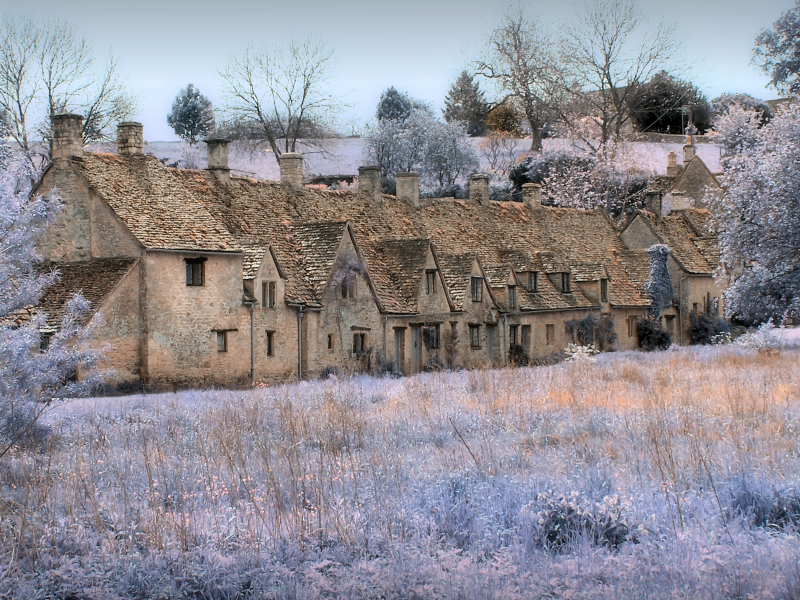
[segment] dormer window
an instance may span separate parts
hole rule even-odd
[[[508,285],[508,296],[509,308],[516,308],[517,303],[517,299],[516,286],[514,285]]]
[[[341,296],[343,299],[352,298],[356,298],[356,281],[355,276],[349,275],[343,279],[341,285]]]
[[[429,270],[425,272],[425,291],[426,294],[435,294],[436,270]]]
[[[204,286],[204,265],[207,258],[185,258],[186,268],[186,286]]]
[[[471,294],[473,302],[482,302],[483,278],[474,276],[471,279]]]
[[[563,272],[561,275],[561,289],[562,293],[571,293],[571,274],[567,272]]]
[[[528,291],[533,292],[538,292],[538,272],[534,271],[530,271],[528,274]]]
[[[272,281],[270,282],[262,282],[262,307],[267,308],[275,308],[276,304],[276,282]]]
[[[602,302],[609,302],[608,287],[608,279],[600,279],[600,298]]]

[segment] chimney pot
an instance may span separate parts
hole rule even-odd
[[[228,148],[229,140],[222,138],[210,138],[205,141],[207,148],[207,169],[212,172],[219,181],[225,185],[230,184],[230,170],[228,166]]]
[[[52,139],[51,154],[53,160],[65,158],[80,157],[83,155],[83,145],[82,132],[83,116],[75,114],[60,114],[52,116]]]
[[[409,203],[413,208],[420,208],[420,174],[412,172],[401,172],[396,174],[396,183],[397,197]]]
[[[482,206],[487,206],[490,204],[489,193],[489,178],[487,174],[471,174],[469,179],[470,185],[470,201]]]
[[[118,154],[124,156],[139,155],[143,155],[143,127],[141,123],[135,122],[123,122],[118,125]]]
[[[359,191],[363,191],[372,195],[374,201],[379,204],[382,202],[381,177],[381,170],[379,166],[361,166],[359,169]]]
[[[280,178],[281,182],[287,184],[296,190],[303,190],[303,158],[302,154],[295,152],[285,152],[280,155],[279,161],[280,167]]]
[[[541,184],[533,183],[527,183],[522,185],[523,201],[529,208],[534,209],[542,208],[542,188]]]

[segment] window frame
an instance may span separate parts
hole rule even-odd
[[[561,272],[561,289],[562,293],[571,293],[571,272]]]
[[[607,278],[601,278],[600,283],[600,296],[601,302],[609,302],[609,282]]]
[[[481,324],[469,324],[470,348],[473,349],[481,349]]]
[[[539,291],[539,279],[537,271],[528,271],[528,291],[535,293]]]
[[[627,319],[628,331],[628,337],[633,339],[636,335],[636,324],[638,323],[639,317],[634,315],[629,315]]]
[[[340,294],[342,299],[354,299],[357,297],[356,280],[355,276],[351,273],[342,279],[340,287]]]
[[[228,331],[216,331],[217,353],[228,353]]]
[[[483,302],[483,284],[484,278],[480,276],[471,276],[471,292],[472,302]]]
[[[275,354],[275,330],[266,330],[266,357],[273,357]]]
[[[520,325],[516,324],[511,324],[513,325],[509,325],[509,346],[519,345],[519,335],[518,333]]]
[[[424,325],[422,329],[424,347],[429,350],[439,349],[441,345],[441,332],[439,323],[430,323]]]
[[[508,292],[509,308],[516,308],[517,302],[517,292],[515,284],[508,284]]]
[[[205,263],[208,259],[204,257],[193,257],[191,258],[184,258],[185,265],[186,287],[203,287],[205,284]]]
[[[555,345],[555,323],[546,324],[545,329],[546,345],[549,346]]]
[[[268,308],[272,309],[276,308],[277,301],[277,282],[273,281],[262,281],[262,308]]]
[[[368,344],[367,340],[367,336],[366,332],[357,332],[359,331],[353,333],[353,354],[356,356],[362,356],[367,353]]]
[[[428,295],[435,294],[436,290],[436,278],[437,270],[425,270],[425,294]]]
[[[327,347],[328,351],[333,351],[334,349],[334,338],[333,334],[328,334],[327,337]]]

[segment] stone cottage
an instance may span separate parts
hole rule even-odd
[[[319,376],[327,371],[390,369],[405,375],[444,365],[471,368],[507,365],[513,352],[544,360],[577,339],[575,323],[591,315],[617,335],[605,348],[632,349],[637,346],[635,321],[646,316],[649,306],[645,288],[649,271],[648,246],[658,242],[672,247],[670,270],[677,291],[674,305],[664,315],[680,341],[690,312],[701,305],[718,307],[720,292],[711,275],[719,260],[706,209],[666,207],[662,194],[653,190],[647,210],[639,211],[621,232],[604,211],[542,207],[540,185],[526,184],[522,203],[489,201],[487,176],[472,176],[470,200],[419,198],[419,177],[411,172],[398,177],[397,196],[382,194],[378,167],[361,167],[357,191],[333,191],[302,185],[302,155],[286,152],[280,159],[281,181],[264,181],[230,174],[226,139],[208,139],[208,168],[202,171],[169,168],[144,152],[141,124],[120,123],[117,154],[85,152],[81,144],[79,115],[54,117],[53,160],[38,186],[42,193],[56,187],[65,204],[63,213],[41,244],[41,254],[63,274],[41,305],[53,324],[70,293],[81,289],[103,319],[98,340],[114,345],[107,361],[115,371],[112,385],[149,389],[284,381]]]

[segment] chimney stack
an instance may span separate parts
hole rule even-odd
[[[210,138],[205,141],[207,148],[207,169],[213,173],[218,180],[225,185],[230,184],[230,169],[228,166],[228,148],[229,140],[222,138]]]
[[[374,201],[379,204],[382,202],[381,177],[381,170],[379,166],[363,166],[359,168],[359,191],[363,191],[372,195]]]
[[[396,187],[397,197],[409,203],[414,208],[420,208],[420,177],[418,173],[410,172],[401,172],[396,174]]]
[[[118,140],[117,142],[119,155],[124,156],[139,155],[143,155],[143,127],[141,123],[135,122],[123,122],[118,125]]]
[[[489,179],[488,175],[476,173],[469,176],[470,188],[470,201],[482,206],[488,206],[490,202],[489,195]]]
[[[680,171],[680,169],[678,165],[677,156],[674,151],[670,151],[668,155],[667,168],[667,176],[674,177],[678,175]]]
[[[683,192],[671,192],[672,203],[671,208],[673,210],[684,210],[689,208],[693,208],[693,199],[685,196]]]
[[[685,144],[683,149],[684,151],[684,161],[683,159],[684,170],[695,156],[695,148],[693,136],[692,134],[687,134]]]
[[[52,116],[52,129],[51,154],[53,160],[64,158],[79,157],[83,156],[83,146],[82,131],[83,117],[75,114],[61,114]]]
[[[280,176],[281,182],[287,184],[296,190],[303,190],[303,159],[302,154],[295,152],[285,152],[281,154],[279,161],[280,165]]]
[[[533,183],[527,183],[522,185],[523,201],[525,205],[532,209],[539,209],[542,205],[542,188],[541,184]]]
[[[662,217],[662,194],[661,190],[646,190],[646,209],[656,215],[659,222]]]

